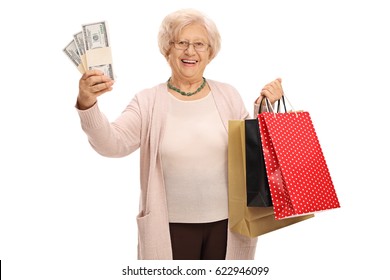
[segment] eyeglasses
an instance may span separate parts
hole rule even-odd
[[[210,46],[210,45],[207,44],[202,42],[195,42],[191,43],[187,41],[180,41],[176,42],[170,42],[170,44],[173,44],[176,49],[181,50],[187,50],[191,44],[193,46],[195,50],[200,52],[207,51]]]

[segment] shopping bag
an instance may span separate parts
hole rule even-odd
[[[247,206],[254,207],[267,207],[272,206],[272,201],[266,170],[262,146],[260,130],[257,116],[253,119],[245,119],[245,145],[246,167],[246,182],[247,202]],[[262,113],[262,108],[270,108],[270,105],[267,99],[263,98],[260,103],[261,105],[264,101],[265,106],[259,105],[258,114]],[[281,111],[280,110],[281,103],[278,99],[277,106],[277,112]],[[283,101],[284,109],[286,110],[285,104]]]
[[[277,220],[275,218],[273,207],[247,207],[246,184],[246,173],[245,130],[245,120],[230,120],[228,126],[228,165],[229,217],[229,229],[237,233],[250,237],[256,237],[314,217],[313,214],[294,217],[289,219]]]
[[[277,220],[341,207],[340,206],[338,199],[323,152],[321,147],[309,113],[310,112],[300,112],[286,112],[282,113],[264,112],[258,115],[264,156],[275,216]]]
[[[272,206],[272,200],[269,186],[267,176],[263,152],[262,149],[261,137],[259,128],[258,119],[248,119],[244,120],[245,128],[244,126],[245,134],[244,142],[245,140],[246,178],[246,186],[247,206],[254,207],[267,207]]]

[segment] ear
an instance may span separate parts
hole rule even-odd
[[[165,57],[167,61],[168,63],[170,59],[170,54],[171,56],[170,51]]]
[[[209,53],[208,64],[213,60],[215,56],[213,58],[211,55],[211,50],[209,50]]]
[[[209,56],[208,60],[208,64],[215,58],[213,57]]]

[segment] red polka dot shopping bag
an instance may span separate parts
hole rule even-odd
[[[258,116],[262,144],[267,175],[274,209],[275,217],[277,220],[341,207],[331,178],[330,173],[309,113],[307,112],[286,112],[282,113],[266,112],[262,112]]]

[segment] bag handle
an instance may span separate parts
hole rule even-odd
[[[270,112],[270,107],[271,109],[271,111],[275,113],[272,106],[270,101],[269,100],[266,96],[262,96],[262,98],[259,104],[259,107],[258,114],[260,114],[263,106],[262,105],[262,104],[265,98],[266,104],[267,112]],[[281,99],[277,100],[277,109],[276,113],[280,113],[280,100]],[[282,101],[285,112],[287,112],[286,105],[285,106],[284,96],[281,97]]]
[[[287,100],[288,103],[292,110],[290,111],[295,113],[298,118],[298,115],[288,98],[283,94],[281,98],[277,102],[277,110],[275,114],[275,111],[273,109],[269,100],[266,96],[263,96],[260,102],[259,111],[258,110],[259,115],[262,111],[261,110],[262,106],[260,105],[262,104],[264,99],[266,100],[266,104],[267,112],[270,112],[269,108],[271,108],[271,109],[275,116],[276,113],[280,113],[280,105],[281,101],[282,101],[285,113],[287,113],[286,104],[285,100]]]
[[[272,107],[268,98],[264,96],[262,96],[262,98],[259,104],[258,114],[262,113],[262,108],[263,106],[262,105],[265,98],[265,105],[266,105],[265,107],[267,108],[267,112],[271,111],[269,109],[269,107]]]
[[[285,101],[284,95],[282,95],[281,99],[278,100],[277,107],[277,113],[281,112],[280,111],[280,102],[281,104],[280,100],[282,100],[283,106],[286,113],[287,111]]]

